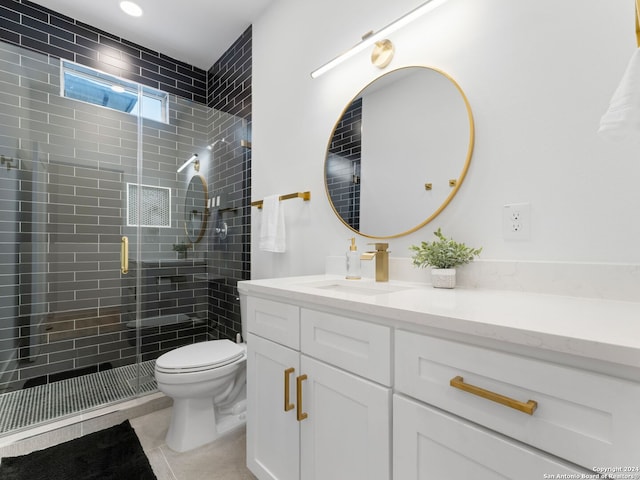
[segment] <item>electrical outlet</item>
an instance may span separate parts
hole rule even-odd
[[[503,238],[506,240],[529,240],[531,236],[531,205],[528,203],[519,203],[515,204],[508,204],[503,206],[502,222]]]

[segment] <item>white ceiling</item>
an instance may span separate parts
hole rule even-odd
[[[120,0],[102,0],[98,1],[78,0],[35,0],[35,3],[140,45],[195,66],[208,70],[232,44],[255,20],[273,0],[136,0],[137,4],[143,9],[144,13],[141,17],[131,17],[123,13],[119,7]]]

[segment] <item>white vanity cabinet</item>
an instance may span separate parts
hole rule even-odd
[[[260,480],[333,480],[337,479],[390,480],[391,407],[390,362],[391,335],[388,327],[370,325],[364,322],[250,296],[247,300],[248,353],[247,376],[248,401],[247,446],[247,465]]]
[[[300,278],[247,282],[248,300],[248,466],[260,480],[467,480],[535,480],[543,478],[595,478],[599,468],[640,480],[640,343],[637,339],[640,304],[504,292],[465,290],[446,292],[417,288],[377,294],[372,284],[366,293],[348,293],[338,279],[313,277],[314,285],[340,285],[334,290],[302,286]]]

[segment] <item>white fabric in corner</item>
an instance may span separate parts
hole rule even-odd
[[[286,251],[285,231],[284,212],[279,199],[280,195],[273,195],[264,197],[262,212],[262,219],[259,242],[259,249],[263,251],[282,253]]]
[[[621,81],[612,98],[608,109],[601,119],[598,134],[608,140],[616,142],[627,140],[640,141],[640,49],[637,49],[633,54]]]

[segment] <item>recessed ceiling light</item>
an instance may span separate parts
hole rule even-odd
[[[140,6],[133,2],[129,1],[124,1],[120,2],[120,7],[123,11],[129,15],[136,17],[137,17],[141,16],[143,12]]]

